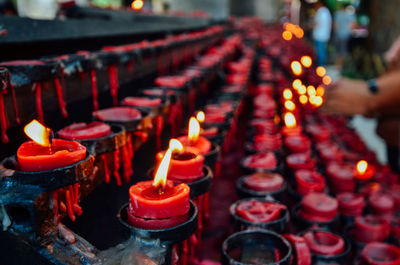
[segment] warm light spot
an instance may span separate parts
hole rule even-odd
[[[294,32],[296,29],[296,25],[295,25],[291,23],[288,23],[284,25],[285,29],[286,30],[292,32]]]
[[[307,94],[310,96],[315,96],[316,94],[316,90],[314,86],[311,85],[307,87]]]
[[[367,161],[363,160],[361,160],[357,163],[356,168],[357,168],[357,172],[361,175],[365,174],[366,171],[368,167],[368,165]]]
[[[302,56],[301,58],[301,62],[303,66],[307,68],[311,67],[312,63],[312,58],[309,56]]]
[[[286,100],[288,101],[285,101],[284,105],[287,110],[290,111],[294,111],[296,107],[296,105],[290,100]]]
[[[200,123],[204,122],[205,118],[205,115],[203,111],[199,111],[196,116],[196,118]]]
[[[318,66],[316,69],[316,72],[318,76],[323,77],[326,73],[326,69],[322,66]]]
[[[309,98],[309,102],[313,105],[317,107],[321,106],[323,102],[323,101],[322,97],[318,96],[310,96]]]
[[[282,34],[282,38],[287,41],[291,40],[292,38],[293,37],[291,32],[289,31],[284,31]]]
[[[161,189],[161,192],[164,187],[165,187],[167,179],[168,173],[169,168],[172,154],[172,150],[170,149],[168,149],[165,154],[159,166],[156,171],[153,182],[153,186]]]
[[[143,5],[144,5],[142,0],[134,0],[131,4],[132,9],[137,10],[138,10],[142,9]]]
[[[325,93],[325,91],[324,87],[320,86],[318,86],[316,90],[316,95],[321,96],[319,97],[323,97]]]
[[[308,101],[308,97],[305,95],[301,95],[299,98],[299,102],[304,105],[305,103],[306,105]]]
[[[191,117],[189,121],[188,136],[189,140],[193,142],[196,142],[199,136],[200,132],[200,125],[196,118],[192,117]]]
[[[285,100],[289,100],[292,99],[293,95],[292,91],[288,88],[284,89],[283,93],[283,97]]]
[[[332,81],[331,77],[326,75],[326,76],[323,77],[322,82],[326,85],[330,85]]]
[[[292,84],[292,87],[296,90],[300,89],[300,88],[302,85],[302,81],[299,79],[295,79]]]
[[[301,62],[295,61],[294,60],[291,64],[291,67],[293,74],[297,75],[301,75],[302,73],[302,67],[300,63]]]
[[[301,95],[302,95],[306,94],[307,90],[306,86],[304,85],[303,85],[296,91]]]
[[[294,33],[296,37],[300,39],[304,37],[304,31],[301,27],[297,26],[295,31]]]
[[[281,120],[279,116],[280,115],[275,115],[274,118],[274,122],[275,124],[279,124]]]
[[[292,128],[296,127],[296,119],[292,112],[287,112],[286,114],[285,112],[284,118],[285,126],[289,128]]]
[[[31,139],[38,144],[42,146],[49,147],[51,146],[50,140],[51,130],[47,128],[40,123],[36,120],[33,120],[28,124],[24,127],[24,131],[27,136]]]
[[[172,151],[172,152],[177,151],[181,152],[185,149],[184,148],[182,144],[179,140],[175,139],[171,139],[169,143],[169,149],[173,150]]]

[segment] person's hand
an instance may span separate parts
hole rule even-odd
[[[334,83],[326,89],[326,98],[322,108],[323,111],[334,114],[343,114],[349,116],[359,114],[363,115],[367,115],[369,111],[372,99],[372,95],[368,89],[366,81],[345,79],[341,79]]]

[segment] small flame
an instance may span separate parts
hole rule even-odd
[[[290,100],[286,100],[288,101],[285,101],[284,105],[287,110],[290,111],[294,111],[296,107],[296,105]]]
[[[322,82],[326,85],[330,85],[332,81],[331,77],[327,75],[323,77]]]
[[[298,90],[302,85],[302,81],[299,79],[295,79],[292,84],[292,87],[296,90]]]
[[[291,64],[291,67],[293,74],[297,75],[301,75],[302,73],[302,67],[300,63],[301,62],[295,61],[294,60]]]
[[[284,118],[285,126],[288,128],[292,128],[296,127],[297,123],[296,125],[296,119],[292,112],[287,112],[286,114],[285,112]]]
[[[323,100],[322,97],[313,95],[311,95],[309,99],[309,102],[313,105],[317,107],[319,107],[323,104]]]
[[[326,69],[322,66],[318,66],[316,69],[316,72],[318,76],[323,77],[326,73]]]
[[[291,32],[289,31],[284,31],[282,34],[282,38],[287,41],[290,41],[292,38],[293,37]]]
[[[315,96],[316,94],[316,90],[314,86],[311,85],[307,87],[307,94],[310,96]]]
[[[308,101],[308,97],[305,95],[301,95],[299,98],[299,102],[304,105],[305,103],[306,105]]]
[[[24,131],[27,136],[35,142],[40,145],[46,147],[50,147],[51,145],[50,139],[51,131],[49,128],[47,128],[40,123],[36,120],[33,120],[28,124],[24,127]]]
[[[365,174],[366,171],[368,167],[368,165],[367,161],[363,160],[361,160],[357,163],[356,168],[357,168],[357,172],[361,175]]]
[[[142,9],[144,4],[142,0],[134,0],[131,4],[132,9],[137,10],[138,10]]]
[[[196,118],[192,117],[191,117],[189,121],[188,136],[189,140],[192,142],[196,142],[199,136],[200,132],[200,125]]]
[[[301,95],[302,95],[306,94],[307,90],[306,86],[304,85],[303,85],[296,91]]]
[[[177,151],[181,152],[185,149],[184,148],[182,144],[179,140],[175,139],[171,139],[169,143],[169,149],[173,151],[171,152]]]
[[[325,93],[325,91],[324,87],[320,86],[318,86],[316,90],[316,95],[321,96],[319,97],[323,97]]]
[[[200,123],[204,122],[205,118],[205,115],[203,111],[199,111],[196,116],[196,118]]]
[[[295,36],[299,39],[302,39],[304,36],[304,31],[301,27],[297,26],[295,32],[294,31]]]
[[[293,96],[293,95],[292,91],[288,88],[286,88],[285,90],[284,88],[283,94],[283,98],[286,100],[291,100]]]
[[[303,66],[307,68],[311,67],[312,63],[312,58],[309,56],[302,56],[301,58],[301,62]]]

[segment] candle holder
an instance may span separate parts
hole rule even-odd
[[[283,233],[286,225],[289,221],[289,212],[288,208],[279,210],[279,215],[274,220],[266,222],[254,222],[247,220],[242,217],[238,215],[236,210],[239,205],[244,202],[254,201],[261,202],[281,204],[279,202],[274,200],[261,198],[248,198],[237,201],[230,206],[230,214],[232,219],[235,226],[238,230],[253,229],[255,228],[271,230],[278,233]]]
[[[296,224],[299,228],[301,230],[311,227],[315,225],[322,228],[328,228],[334,230],[335,230],[338,223],[339,217],[339,215],[337,215],[332,219],[328,221],[323,222],[313,221],[303,218],[299,213],[301,207],[301,203],[299,203],[292,208],[292,217],[296,220]]]
[[[208,167],[213,168],[214,168],[217,161],[218,161],[221,149],[220,146],[214,143],[212,143],[211,151],[205,154],[204,157],[204,162]]]
[[[279,162],[274,152],[260,152],[262,153],[257,153],[243,158],[240,162],[240,166],[241,170],[244,175],[249,175],[253,173],[260,172],[270,172],[279,173],[283,172],[283,164]],[[252,157],[255,157],[259,155],[267,155],[270,154],[271,156],[268,162],[272,164],[271,166],[267,167],[253,167],[249,166],[249,164],[247,160]],[[259,162],[259,161],[256,157],[254,160],[255,162]],[[273,164],[274,164],[276,165],[274,167]],[[265,166],[265,162],[264,165],[262,166]]]
[[[271,196],[273,198],[277,200],[283,200],[285,195],[286,194],[284,194],[287,188],[287,184],[285,180],[283,182],[281,187],[273,191],[265,191],[267,192],[253,190],[245,186],[245,180],[251,175],[247,175],[245,176],[240,177],[236,183],[236,189],[237,193],[240,198],[247,198],[251,197],[258,198],[263,198]]]
[[[266,230],[244,230],[246,231],[239,232],[232,235],[225,240],[222,245],[222,250],[221,265],[235,265],[258,264],[291,265],[292,248],[288,241],[274,232]]]

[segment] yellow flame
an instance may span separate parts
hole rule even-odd
[[[293,74],[297,75],[301,75],[302,73],[302,67],[300,63],[301,62],[295,61],[294,60],[291,64],[291,67]]]
[[[301,95],[302,95],[306,94],[307,90],[306,86],[304,85],[303,85],[296,91]]]
[[[321,106],[323,103],[323,101],[322,97],[318,96],[313,96],[315,95],[309,97],[309,102],[313,105],[317,107]]]
[[[331,77],[326,75],[326,76],[323,77],[322,82],[326,85],[330,85],[332,81]]]
[[[289,88],[285,88],[287,89],[284,89],[283,93],[283,97],[285,100],[289,100],[292,99],[293,95],[293,94]]]
[[[200,132],[200,125],[196,118],[192,117],[191,117],[189,121],[188,136],[189,140],[193,142],[196,142],[199,136]]]
[[[33,120],[28,124],[24,127],[24,131],[27,136],[31,139],[38,144],[42,146],[49,147],[51,146],[50,139],[51,129],[47,128],[37,121],[37,120]]]
[[[171,139],[169,143],[169,149],[173,151],[171,152],[177,151],[181,152],[185,149],[184,148],[182,144],[179,140],[175,139]]]
[[[326,73],[326,69],[322,66],[318,66],[316,69],[316,72],[318,76],[323,77]]]
[[[308,101],[308,97],[305,95],[301,95],[299,98],[299,102],[304,105],[305,103],[306,105]]]
[[[205,118],[205,113],[203,111],[199,111],[196,116],[196,118],[200,123],[204,122]]]
[[[280,115],[275,115],[274,118],[274,122],[275,124],[279,124],[281,120],[279,116]]]
[[[302,39],[304,36],[304,30],[300,27],[298,25],[294,33],[297,38]]]
[[[286,100],[288,101],[285,101],[284,105],[287,110],[290,111],[294,111],[296,107],[296,105],[290,100]]]
[[[358,173],[362,175],[363,174],[365,173],[368,167],[368,165],[367,161],[363,160],[360,160],[357,164],[356,166],[357,170]]]
[[[291,32],[289,31],[284,31],[282,34],[282,38],[287,41],[290,41],[292,38],[293,37]]]
[[[307,94],[310,96],[315,96],[316,94],[316,90],[314,86],[311,85],[307,87]]]
[[[302,81],[299,79],[295,79],[292,84],[292,87],[296,90],[300,89],[300,88],[302,85]]]
[[[292,128],[296,127],[296,119],[292,112],[287,112],[286,114],[285,112],[284,118],[285,126],[289,128]]]
[[[131,4],[132,9],[137,10],[143,9],[142,8],[144,4],[142,0],[134,0]]]
[[[311,67],[312,63],[312,58],[309,56],[302,56],[301,58],[301,62],[303,66],[307,68]]]
[[[318,86],[316,90],[316,95],[321,96],[319,97],[323,97],[325,93],[325,91],[324,87],[320,86]]]

